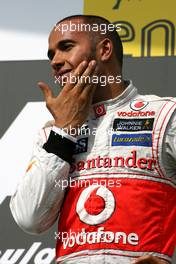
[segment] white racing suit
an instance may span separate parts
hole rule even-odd
[[[99,103],[92,107],[89,118],[77,138],[77,143],[74,143],[70,135],[63,136],[57,128],[51,125],[42,129],[37,138],[35,145],[32,159],[25,175],[19,184],[16,192],[11,199],[10,207],[14,218],[19,226],[26,231],[32,233],[40,233],[48,229],[58,219],[58,236],[56,248],[56,259],[58,263],[102,263],[127,264],[132,262],[134,258],[149,254],[167,260],[170,264],[176,242],[176,114],[176,100],[172,98],[162,98],[152,95],[139,95],[136,88],[130,83],[124,92],[116,98]]]

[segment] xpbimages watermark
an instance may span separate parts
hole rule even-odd
[[[54,30],[57,31],[61,32],[63,35],[63,33],[68,31],[73,32],[77,31],[78,32],[91,32],[91,31],[95,32],[99,32],[104,35],[109,31],[109,32],[113,32],[114,30],[119,31],[121,30],[121,24],[104,24],[106,23],[99,24],[93,23],[95,24],[78,23],[74,23],[71,21],[70,21],[66,23],[59,23],[54,26]]]
[[[98,75],[87,76],[81,75],[83,76],[77,76],[70,74],[67,77],[67,75],[59,77],[55,76],[55,83],[57,83],[62,86],[63,86],[67,83],[75,84],[79,82],[79,83],[92,84],[99,84],[102,86],[106,86],[107,84],[118,83],[116,84],[121,83],[122,79],[122,76],[120,75],[115,76],[111,75],[107,76],[106,75],[96,76]]]
[[[64,138],[66,133],[74,137],[81,136],[96,136],[101,137],[107,135],[112,136],[114,134],[114,130],[113,128],[109,128],[105,130],[106,131],[99,129],[99,131],[96,127],[90,128],[88,126],[84,125],[80,127],[75,128],[70,125],[69,126],[65,128],[61,128],[59,132],[60,136]]]
[[[63,190],[64,190],[68,187],[72,188],[76,187],[80,188],[92,186],[92,185],[97,186],[97,188],[101,186],[105,187],[114,188],[114,187],[119,188],[122,186],[121,181],[121,179],[98,179],[100,180],[95,179],[89,180],[91,179],[81,179],[77,180],[70,178],[67,180],[68,179],[60,180],[62,179],[55,180],[55,187],[60,188]]]

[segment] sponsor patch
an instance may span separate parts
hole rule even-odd
[[[135,111],[138,111],[144,109],[148,104],[148,102],[140,100],[135,100],[130,103],[130,108]]]
[[[121,135],[113,134],[112,137],[112,146],[138,146],[151,147],[152,145],[152,134],[146,133],[142,133],[144,134],[119,134]]]
[[[100,104],[102,105],[98,105],[94,107],[95,116],[97,117],[97,118],[106,114],[106,112],[104,104]]]
[[[84,138],[78,139],[77,143],[76,143],[74,151],[74,154],[78,154],[82,153],[87,152],[88,141],[88,137]]]
[[[154,118],[142,119],[124,119],[116,118],[113,123],[113,130],[116,131],[128,131],[132,132],[141,131],[152,131],[153,128]]]
[[[122,111],[118,111],[117,114],[118,116],[123,117],[127,117],[125,116],[130,117],[146,117],[153,116],[155,115],[155,111],[132,111],[126,112]]]

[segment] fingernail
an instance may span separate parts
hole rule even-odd
[[[83,66],[86,66],[87,65],[87,61],[84,60],[82,63]]]
[[[91,66],[96,66],[96,64],[97,64],[95,60],[92,60],[90,63]]]

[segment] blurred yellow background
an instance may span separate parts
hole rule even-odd
[[[121,31],[118,32],[123,42],[124,50],[124,54],[136,57],[165,56],[176,56],[175,40],[176,22],[176,0],[109,0],[105,1],[99,0],[84,0],[84,14],[98,15],[106,18],[112,22],[112,23],[116,22],[117,23],[121,22]]]

